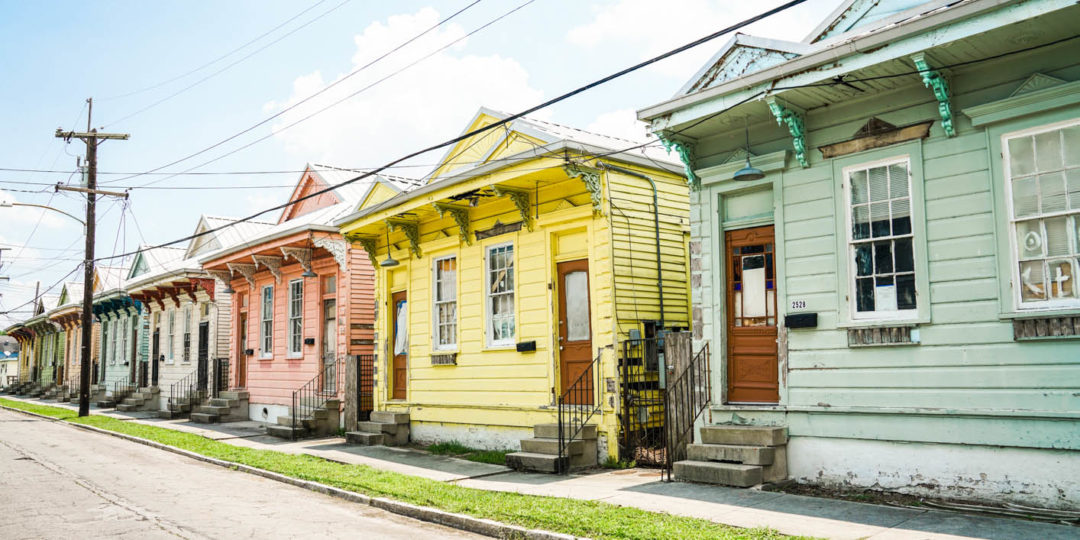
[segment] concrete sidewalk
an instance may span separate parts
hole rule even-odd
[[[964,514],[939,510],[885,506],[823,498],[677,482],[662,482],[658,470],[642,469],[590,472],[565,476],[519,473],[505,467],[434,455],[414,449],[387,447],[364,447],[348,445],[341,437],[288,441],[266,435],[262,422],[244,422],[206,425],[180,420],[145,418],[105,410],[94,413],[201,435],[233,445],[316,456],[343,463],[359,464],[479,489],[600,501],[647,510],[701,518],[741,527],[768,527],[785,534],[832,538],[908,538],[1067,539],[1080,538],[1080,528],[1021,520]],[[61,406],[67,405],[23,399],[30,402]]]

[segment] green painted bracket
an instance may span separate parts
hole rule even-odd
[[[530,192],[527,190],[508,187],[504,186],[492,185],[491,187],[496,195],[509,197],[518,210],[528,231],[533,231],[533,224],[530,212]]]
[[[468,212],[468,208],[466,207],[436,202],[432,204],[442,218],[449,212],[459,229],[459,237],[468,245],[472,245],[472,240],[470,236],[470,224]]]
[[[388,218],[386,221],[391,231],[398,229],[404,233],[410,244],[410,250],[414,256],[418,259],[422,258],[421,248],[419,246],[419,225],[417,221],[397,218]]]
[[[697,190],[701,188],[701,183],[700,179],[693,169],[694,165],[694,143],[689,142],[684,140],[672,139],[662,133],[657,136],[669,154],[674,149],[684,165],[684,171],[688,182],[692,190]]]
[[[359,243],[368,255],[369,259],[374,267],[378,267],[379,266],[375,255],[377,247],[377,238],[372,236],[364,236],[353,233],[345,233],[343,236],[346,241],[352,243]]]
[[[924,52],[910,56],[921,75],[925,87],[931,88],[938,103],[938,110],[942,120],[942,126],[947,136],[952,137],[956,135],[951,106],[949,85],[944,76],[938,71],[930,67]]]
[[[581,168],[575,163],[566,163],[564,167],[566,174],[571,178],[580,177],[590,195],[594,212],[602,214],[602,186],[599,172],[593,170]]]
[[[803,168],[810,167],[807,154],[806,133],[803,113],[798,109],[771,96],[766,98],[766,102],[777,121],[778,125],[786,125],[793,140],[793,146],[796,158]]]

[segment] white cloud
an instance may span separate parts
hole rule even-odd
[[[350,166],[369,166],[386,162],[407,152],[451,137],[461,132],[480,106],[504,110],[517,110],[539,102],[544,93],[529,86],[528,73],[516,60],[495,54],[487,55],[461,54],[465,41],[437,54],[317,116],[285,131],[281,128],[316,110],[372,83],[466,34],[459,25],[449,24],[439,28],[315,99],[282,116],[274,126],[276,138],[284,144],[285,150],[299,160]],[[352,58],[353,68],[361,66],[439,21],[438,11],[426,7],[416,13],[391,16],[384,22],[371,23],[355,40],[357,48]],[[317,71],[296,77],[289,100],[267,105],[272,110],[279,110],[315,92],[329,82]],[[432,163],[441,153],[435,152],[420,159]]]
[[[620,109],[601,114],[584,129],[588,131],[641,142],[645,142],[650,136],[647,132],[647,125],[637,120],[636,114],[633,109]]]

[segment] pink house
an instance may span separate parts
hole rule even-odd
[[[289,437],[336,432],[342,422],[339,413],[343,411],[350,424],[363,415],[357,397],[357,361],[371,358],[373,350],[374,270],[367,254],[344,240],[332,222],[357,208],[364,199],[396,195],[405,186],[401,181],[372,176],[290,205],[283,210],[277,224],[240,243],[209,253],[199,259],[205,269],[228,283],[233,307],[230,328],[229,381],[231,404],[247,402],[246,418],[267,422],[269,433]],[[290,203],[359,176],[358,172],[308,165],[292,194]]]

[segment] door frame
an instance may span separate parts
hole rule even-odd
[[[237,318],[237,333],[236,364],[236,384],[237,388],[246,389],[248,358],[246,352],[247,348],[248,334],[249,313],[247,309],[239,311]]]
[[[771,221],[741,224],[737,226],[721,227],[718,237],[718,278],[720,295],[715,304],[722,316],[714,322],[723,338],[721,353],[723,366],[721,371],[723,378],[721,404],[725,406],[776,406],[786,401],[786,394],[782,385],[783,377],[781,365],[782,348],[784,340],[783,315],[782,309],[786,302],[782,292],[780,266],[779,241],[775,224]],[[730,319],[733,315],[733,299],[729,293],[730,279],[730,252],[732,248],[727,241],[727,235],[734,232],[769,227],[773,233],[773,275],[774,287],[776,340],[777,344],[776,361],[776,377],[777,398],[776,402],[762,401],[755,402],[745,401],[732,402],[730,395],[732,379]]]
[[[595,332],[593,327],[591,286],[592,278],[590,271],[590,262],[587,256],[582,258],[555,262],[555,292],[557,296],[555,300],[555,342],[558,396],[562,396],[569,385],[562,352],[563,348],[562,342],[563,324],[565,317],[564,275],[581,269],[572,266],[582,265],[586,275],[586,284],[589,296],[587,304],[590,339],[588,362],[592,361],[594,357],[595,345]],[[598,389],[593,389],[593,397],[594,405]],[[564,272],[559,267],[564,265],[568,269]]]
[[[406,401],[408,397],[407,377],[403,389],[404,396],[396,397],[395,388],[398,382],[395,373],[395,361],[394,346],[397,336],[394,326],[397,318],[397,306],[399,297],[406,302],[406,334],[409,326],[408,320],[410,312],[409,307],[408,289],[391,292],[388,313],[387,326],[388,330],[387,334],[388,380],[388,401]],[[408,346],[405,353],[405,372],[408,373],[409,353]]]

